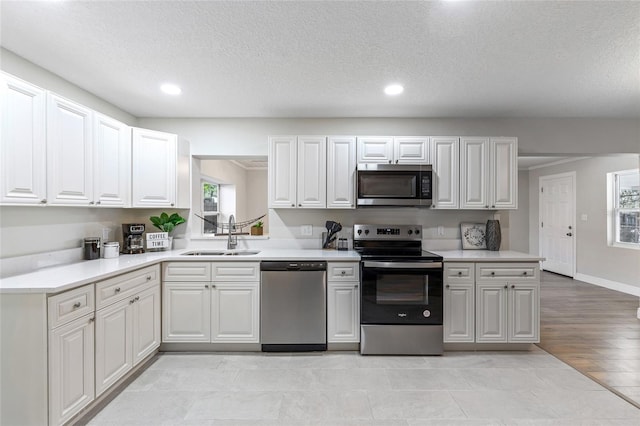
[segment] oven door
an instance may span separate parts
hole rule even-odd
[[[374,324],[439,325],[443,324],[443,268],[441,262],[428,262],[395,260],[391,261],[372,261],[366,260],[361,262],[361,324]]]

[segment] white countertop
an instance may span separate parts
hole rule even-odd
[[[430,250],[431,252],[443,257],[445,262],[536,262],[544,260],[542,257],[520,252],[507,250],[503,251],[475,250],[452,250],[446,251]]]
[[[215,261],[228,262],[233,261],[296,260],[355,261],[361,259],[355,251],[347,251],[312,249],[264,249],[255,255],[215,256],[181,256],[185,252],[198,250],[182,249],[178,250],[129,255],[124,255],[111,259],[99,259],[41,269],[34,272],[0,279],[0,293],[56,293],[101,280],[147,266],[166,261]]]

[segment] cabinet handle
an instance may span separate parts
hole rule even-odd
[[[152,277],[149,275],[146,277],[147,282],[148,281],[150,281]]]
[[[299,204],[297,205],[300,207],[303,205]]]
[[[341,275],[345,275],[346,272],[345,271],[341,271]]]
[[[512,285],[511,288],[514,289],[515,289],[515,285]]]
[[[493,208],[495,208],[495,205],[490,206]]]
[[[88,322],[91,323],[95,321],[95,317],[91,317],[93,318],[90,318]]]
[[[208,289],[209,287],[209,285],[207,284],[205,284],[205,288]]]
[[[101,204],[101,201],[97,201],[96,203],[97,205]]]
[[[353,288],[358,288],[358,284],[357,284],[353,286],[355,287]]]
[[[393,161],[389,160],[389,164],[393,163],[391,162]]]
[[[449,287],[450,289],[450,285],[448,284],[444,287],[448,289]]]
[[[491,276],[495,276],[495,272],[493,270],[491,273]]]
[[[462,274],[462,273],[460,270],[458,273],[458,276],[461,276]]]
[[[291,207],[295,207],[295,204],[291,204]]]
[[[93,202],[95,201],[90,201],[89,204],[90,205],[96,204]]]
[[[81,305],[81,303],[79,302],[77,302],[73,304],[73,308],[76,309],[80,307]]]
[[[523,275],[526,276],[527,274],[526,270],[525,272],[524,270]]]
[[[48,201],[46,199],[42,199],[40,202],[42,204],[44,204]]]
[[[489,208],[489,206],[487,205],[485,205],[485,208]]]
[[[171,205],[173,208],[174,204],[175,203],[170,203],[170,207]]]
[[[128,302],[131,304],[133,304],[135,301],[135,299],[132,299]]]
[[[399,160],[396,160],[395,163],[398,164]]]
[[[141,298],[138,296],[137,296],[133,299],[136,301],[137,301]]]
[[[115,293],[118,293],[122,290],[120,289],[122,288],[118,287],[114,289]]]
[[[508,285],[504,285],[504,288],[507,289],[508,289]]]

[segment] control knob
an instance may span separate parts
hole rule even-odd
[[[418,229],[416,229],[415,232],[416,235],[420,234],[420,230]]]
[[[365,231],[365,234],[369,234],[369,230],[367,228]]]
[[[362,234],[362,230],[360,229],[358,229],[357,232],[358,235]]]
[[[410,228],[410,230],[408,230],[408,234],[411,235],[413,234],[413,232]]]

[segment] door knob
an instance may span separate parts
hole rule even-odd
[[[568,236],[572,236],[572,233],[570,232],[565,234]]]

